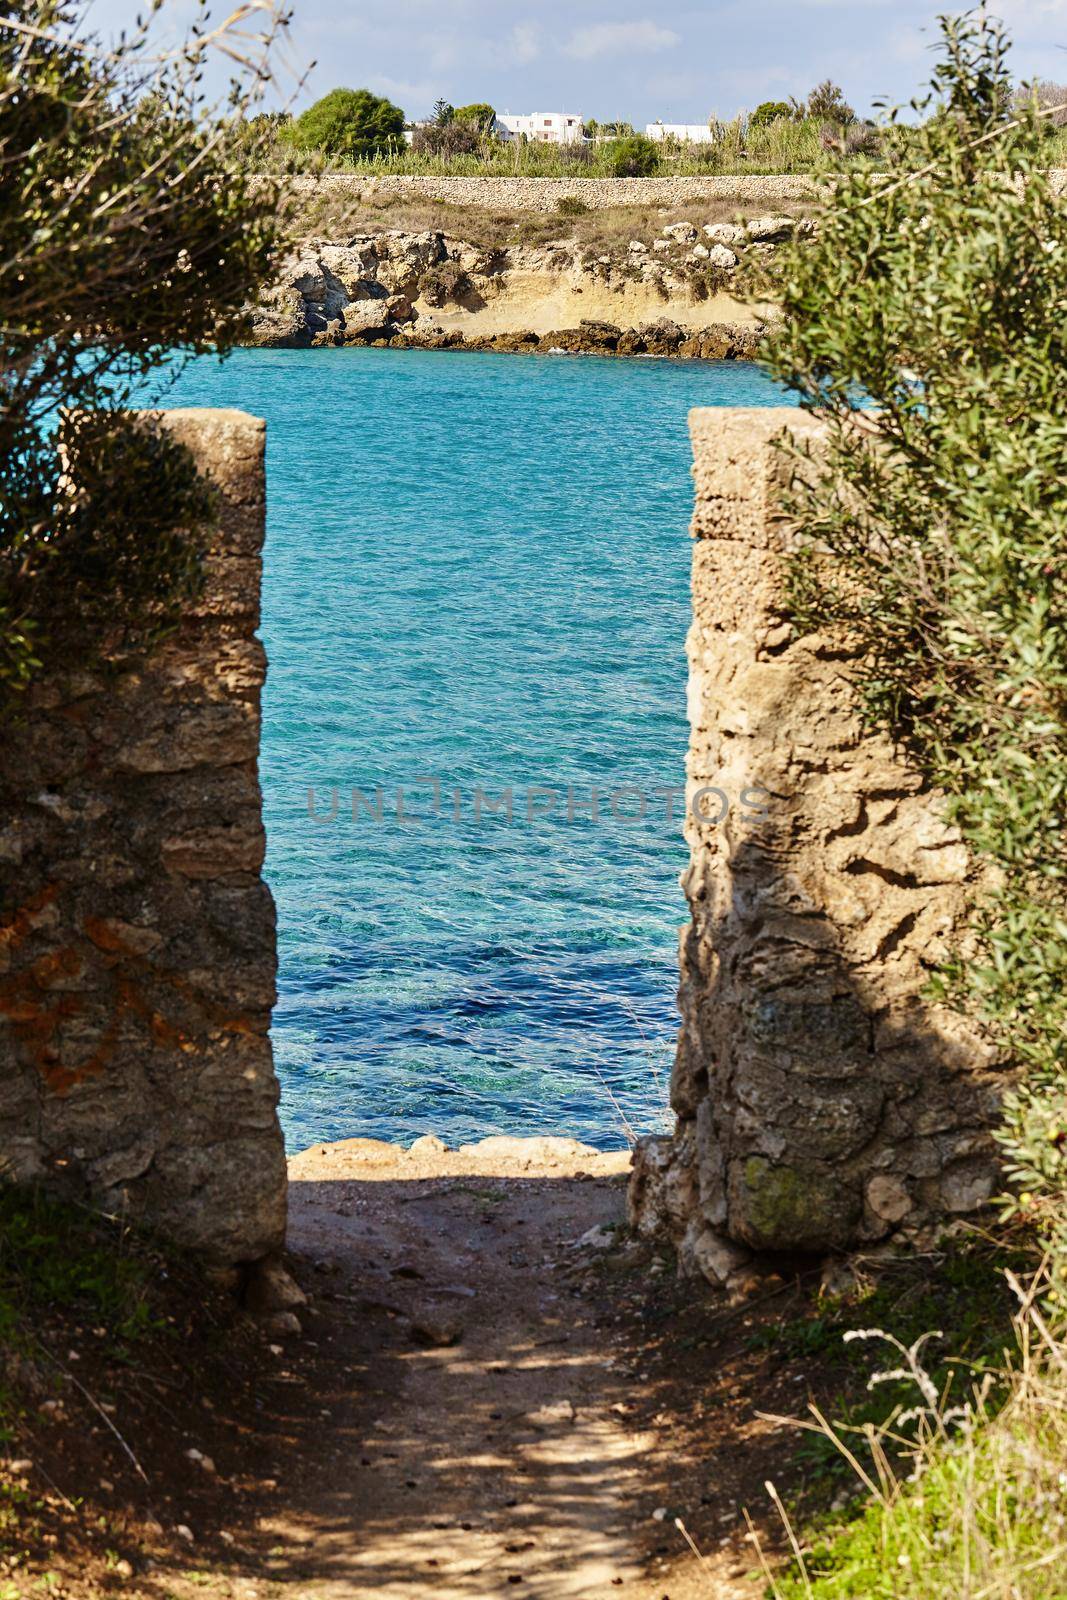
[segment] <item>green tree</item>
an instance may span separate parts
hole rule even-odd
[[[166,623],[199,582],[199,560],[184,531],[206,518],[210,499],[187,454],[145,423],[134,427],[123,410],[151,372],[186,351],[229,348],[245,328],[245,304],[272,275],[281,239],[274,184],[248,176],[241,93],[221,121],[199,96],[207,42],[201,37],[159,64],[144,29],[135,29],[115,51],[105,51],[86,33],[84,7],[59,0],[19,0],[0,21],[0,464],[0,691],[26,682],[50,652],[76,662],[93,648],[132,646]],[[220,38],[234,52],[240,40]]]
[[[655,142],[643,135],[636,134],[615,139],[606,148],[606,157],[613,176],[649,176],[659,170],[661,157],[659,148]]]
[[[444,98],[439,98],[434,104],[432,112],[432,124],[437,127],[444,127],[451,123],[456,115],[454,107]]]
[[[793,119],[794,109],[790,103],[783,101],[765,101],[758,105],[749,117],[749,127],[758,127],[765,126],[777,121]]]
[[[285,135],[298,149],[321,152],[329,157],[359,160],[394,151],[403,145],[404,117],[402,110],[388,100],[365,89],[356,90],[338,88],[331,91],[306,110],[287,127]]]
[[[1005,1060],[1021,1069],[1020,1088],[1008,1101],[1002,1138],[1020,1207],[1039,1219],[1054,1250],[1061,1302],[1067,1295],[1067,482],[1064,472],[1067,400],[1067,212],[1046,173],[1042,115],[1031,99],[1012,109],[1004,32],[982,11],[942,23],[943,51],[928,98],[915,103],[916,126],[891,128],[890,180],[864,163],[840,164],[817,238],[785,247],[761,273],[755,291],[782,306],[783,327],[767,348],[766,365],[825,423],[825,449],[794,455],[789,508],[804,538],[793,574],[798,615],[812,625],[839,624],[864,651],[863,688],[868,715],[908,743],[927,775],[947,793],[951,814],[974,852],[995,868],[993,885],[974,911],[975,954],[949,963],[938,985],[983,1014]]]
[[[491,131],[495,123],[496,117],[495,109],[491,104],[479,102],[456,108],[454,112],[454,120],[474,124],[481,132]]]
[[[618,138],[633,136],[635,131],[631,123],[623,120],[615,120],[604,122],[599,122],[595,119],[590,119],[583,125],[583,132],[585,136],[591,138],[604,136]]]

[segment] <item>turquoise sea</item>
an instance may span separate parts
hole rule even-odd
[[[452,1143],[494,1132],[563,1131],[604,1147],[662,1123],[675,1026],[676,938],[686,912],[677,879],[685,860],[679,799],[665,792],[683,782],[691,481],[686,415],[690,406],[782,403],[770,381],[748,364],[342,349],[240,352],[226,362],[195,360],[162,399],[165,405],[237,406],[267,418],[269,504],[262,633],[270,659],[261,768],[268,830],[267,874],[279,906],[280,990],[274,1034],[288,1147],[357,1135],[404,1139],[433,1130]]]

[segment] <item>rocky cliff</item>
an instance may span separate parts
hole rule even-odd
[[[751,356],[764,327],[759,317],[738,298],[744,259],[769,253],[795,232],[812,232],[813,222],[777,214],[740,222],[670,222],[650,239],[630,238],[599,248],[569,237],[531,246],[474,244],[439,231],[359,233],[341,242],[311,238],[286,265],[280,282],[253,311],[253,343],[277,347],[369,344],[402,347],[580,351],[696,357]]]

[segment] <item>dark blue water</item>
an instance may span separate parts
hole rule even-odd
[[[781,403],[778,391],[750,365],[354,350],[240,352],[224,365],[204,359],[188,367],[164,403],[242,407],[267,419],[269,508],[262,631],[269,657],[262,763],[268,834],[267,873],[278,903],[281,971],[274,1035],[289,1148],[359,1134],[398,1139],[436,1130],[450,1143],[496,1131],[564,1131],[605,1147],[661,1123],[675,1026],[676,935],[685,913],[677,879],[685,861],[679,801],[659,792],[683,783],[690,506],[689,406]],[[353,817],[352,788],[367,796]],[[511,788],[511,820],[500,797]]]

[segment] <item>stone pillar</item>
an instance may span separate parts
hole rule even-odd
[[[255,1260],[284,1243],[286,1178],[269,1032],[276,972],[275,907],[260,874],[265,842],[257,764],[265,654],[257,638],[265,506],[264,423],[240,412],[188,410],[165,413],[165,425],[188,446],[219,492],[219,519],[207,557],[207,588],[178,628],[144,658],[93,674],[73,666],[36,684],[5,730],[0,770],[0,1162],[8,1178],[41,1183],[145,1220],[219,1264]]]
[[[862,727],[851,677],[854,664],[838,639],[797,635],[788,615],[783,557],[791,536],[776,511],[783,466],[772,440],[784,428],[812,430],[813,420],[792,409],[707,410],[691,413],[696,489],[689,664],[689,867],[682,881],[693,917],[681,940],[680,1033],[671,1094],[678,1121],[673,1139],[648,1141],[638,1153],[631,1197],[634,1219],[647,1232],[666,1225],[681,1249],[683,1267],[723,1282],[751,1250],[811,1252],[845,1249],[974,1209],[988,1199],[997,1179],[990,1131],[1003,1082],[989,1046],[966,1020],[924,997],[924,986],[964,925],[976,875],[958,833],[945,822],[942,803],[889,740]]]

